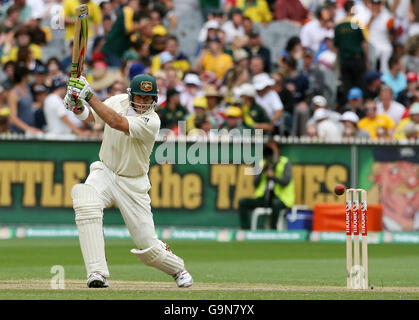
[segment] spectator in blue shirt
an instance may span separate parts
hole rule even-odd
[[[407,81],[406,76],[402,71],[403,66],[400,58],[394,55],[390,58],[389,63],[389,71],[386,71],[382,76],[380,80],[392,88],[393,92],[393,98],[396,99],[400,92],[406,89],[407,85]]]

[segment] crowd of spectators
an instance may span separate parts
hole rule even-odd
[[[46,135],[101,138],[104,127],[84,124],[64,108],[63,99],[70,69],[76,7],[83,3],[89,6],[89,37],[85,76],[101,100],[125,92],[134,75],[145,73],[155,76],[159,90],[157,111],[161,119],[161,128],[171,129],[173,135],[209,135],[215,129],[261,130],[268,135],[317,137],[321,139],[356,138],[394,140],[417,139],[419,130],[419,0],[187,0],[181,6],[199,7],[204,20],[197,37],[194,55],[182,51],[183,44],[176,34],[179,18],[187,20],[188,15],[176,16],[176,9],[181,0],[2,0],[0,10],[0,56],[2,68],[0,74],[0,133],[24,133],[30,135]],[[264,32],[273,26],[279,28],[287,24],[299,32],[284,39],[286,44],[279,52],[272,51],[272,44],[264,42]],[[63,48],[54,48],[57,38],[62,39]],[[58,54],[45,56],[46,51]]]

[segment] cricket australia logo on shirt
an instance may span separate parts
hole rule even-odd
[[[145,118],[144,116],[140,118],[144,120],[147,125],[150,119],[146,117]]]
[[[140,89],[144,92],[148,92],[152,90],[153,89],[153,85],[152,82],[148,81],[141,81],[140,85]]]

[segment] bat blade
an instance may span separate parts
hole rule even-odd
[[[76,12],[76,17],[74,35],[73,45],[72,62],[71,77],[78,77],[82,74],[83,68],[86,58],[87,45],[88,31],[88,5],[84,4],[77,7]]]

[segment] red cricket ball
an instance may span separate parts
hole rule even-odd
[[[340,184],[338,185],[336,185],[335,190],[334,188],[335,194],[340,195],[342,195],[345,191],[345,186],[344,186]]]

